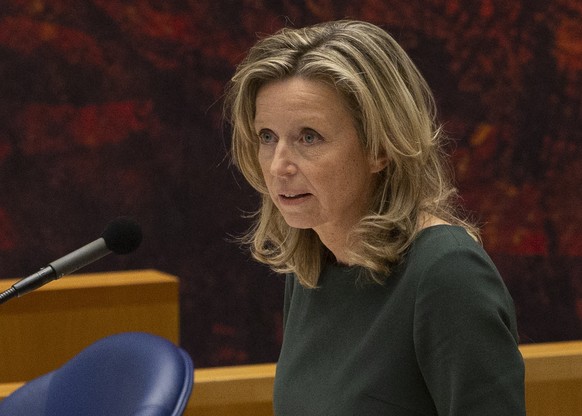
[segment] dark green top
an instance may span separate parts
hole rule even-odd
[[[373,416],[377,415],[394,416],[520,416],[525,415],[523,361],[518,349],[515,312],[512,300],[494,265],[483,249],[461,227],[443,225],[427,228],[420,233],[403,262],[388,278],[385,285],[356,283],[358,269],[331,265],[327,266],[320,277],[320,288],[304,289],[293,275],[287,276],[284,339],[275,379],[274,406],[276,416]]]

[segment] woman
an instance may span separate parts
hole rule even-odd
[[[426,82],[404,51],[388,34],[375,25],[356,21],[337,21],[300,29],[285,29],[258,42],[237,69],[228,89],[227,104],[233,131],[232,149],[234,161],[250,184],[263,196],[254,226],[245,239],[256,259],[287,275],[284,317],[284,338],[275,381],[274,406],[276,415],[497,415],[524,415],[524,368],[517,342],[516,320],[512,300],[491,261],[478,242],[478,231],[455,212],[455,191],[448,179],[442,152],[443,136],[436,122],[434,101]]]

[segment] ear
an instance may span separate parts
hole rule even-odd
[[[369,156],[369,160],[370,170],[371,173],[377,173],[383,170],[387,167],[389,161],[385,151],[382,151],[376,158],[372,155]]]

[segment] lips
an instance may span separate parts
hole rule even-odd
[[[281,194],[280,196],[285,199],[296,199],[308,196],[309,195],[311,195],[307,193],[303,193],[299,194]]]
[[[285,192],[278,195],[278,200],[280,205],[289,207],[299,205],[304,203],[304,202],[309,200],[312,195],[311,193],[299,193]]]

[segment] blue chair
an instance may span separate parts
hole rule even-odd
[[[193,362],[186,352],[166,339],[146,333],[129,332],[103,338],[86,348],[60,368],[27,383],[0,402],[0,416],[178,416],[183,414],[193,387]]]

